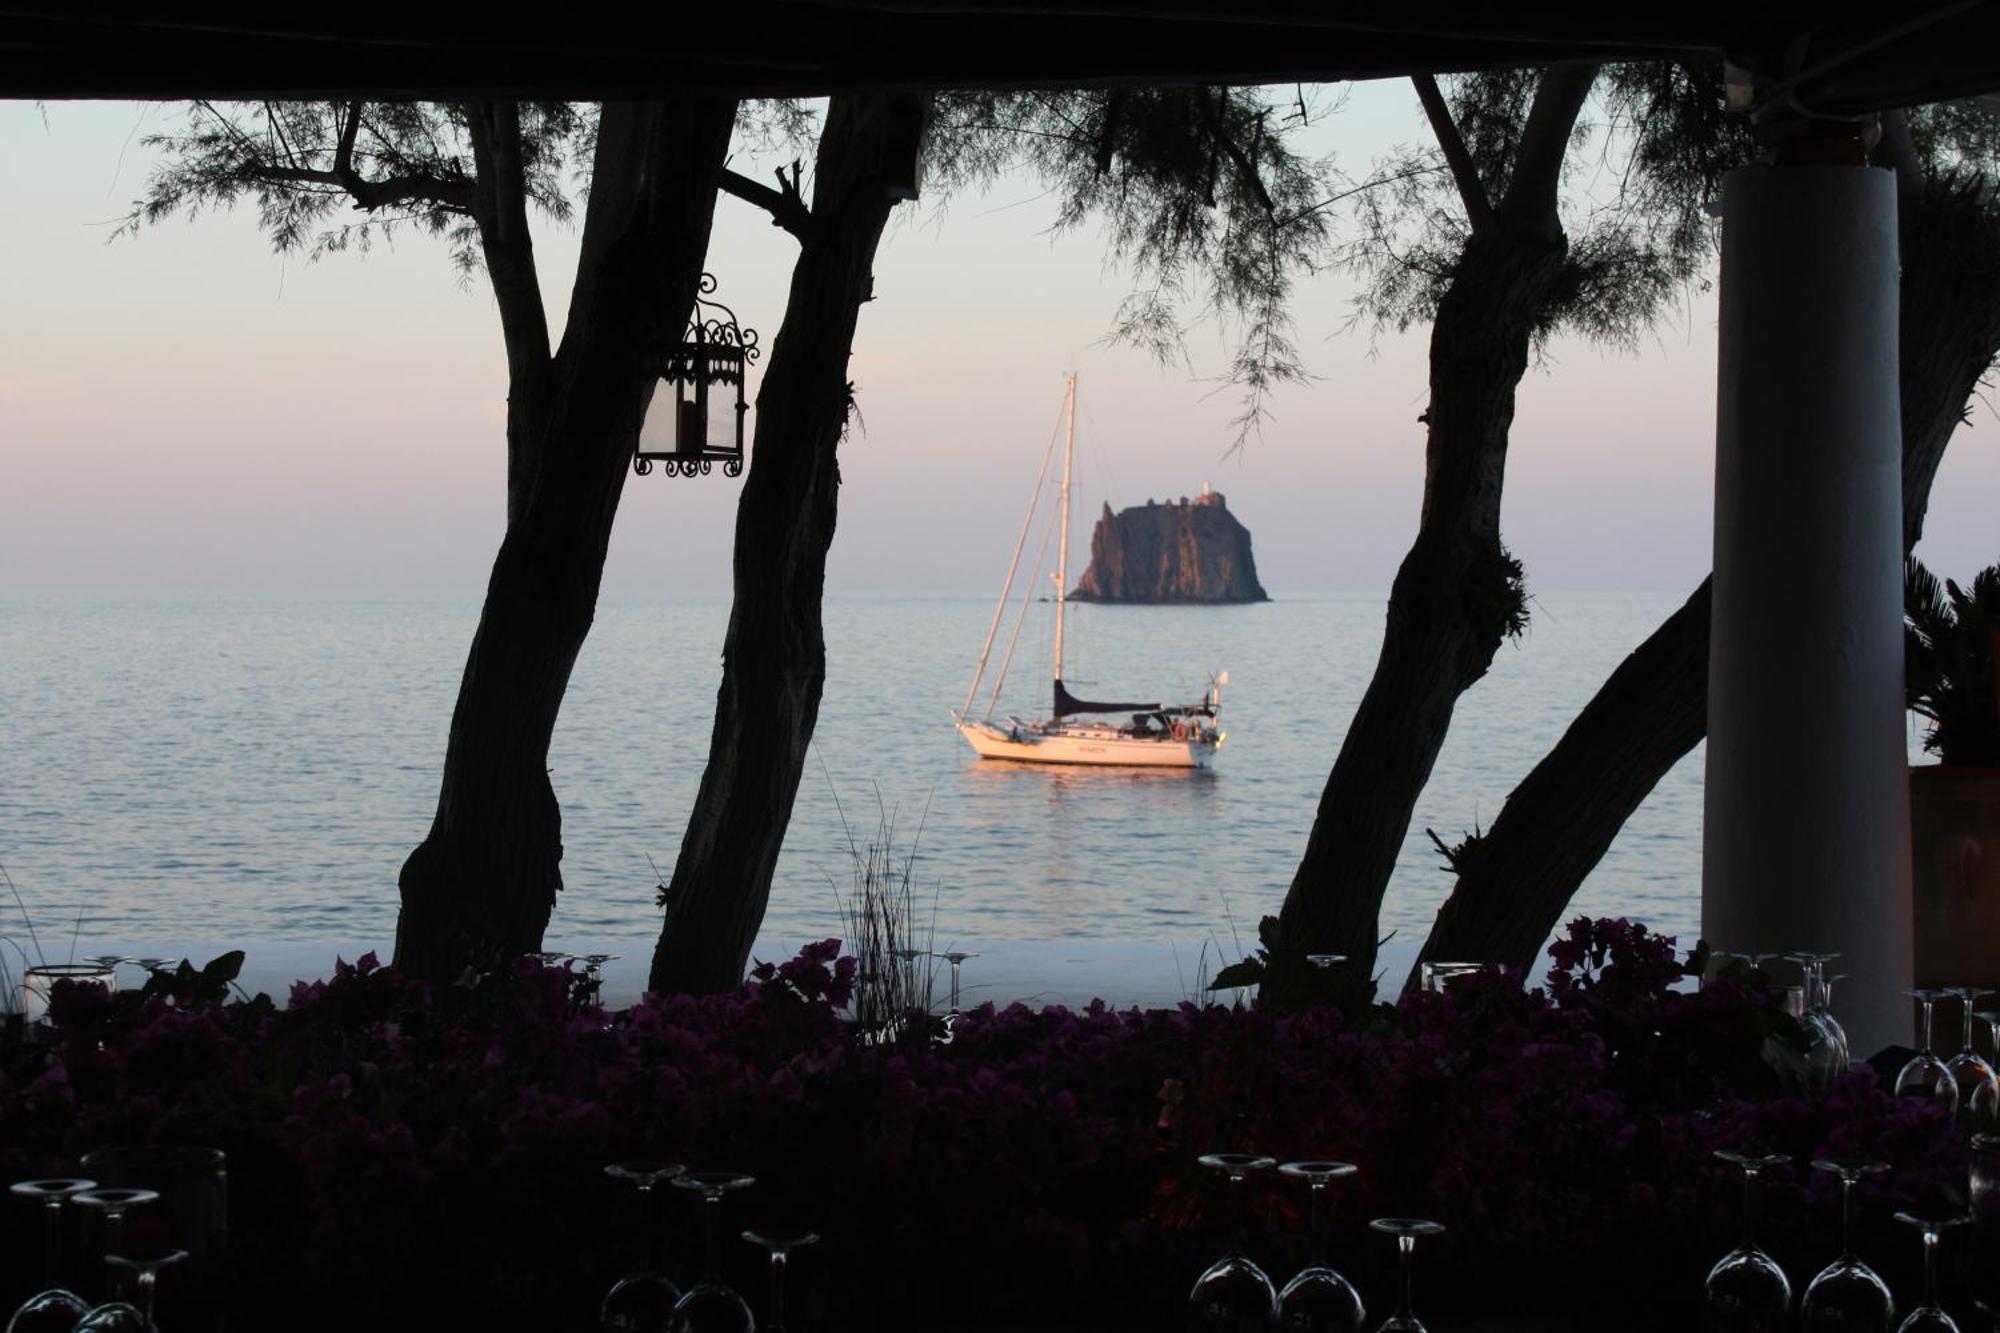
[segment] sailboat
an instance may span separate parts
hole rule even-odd
[[[1051,714],[1046,720],[1024,720],[1014,715],[999,723],[993,716],[1029,601],[1025,597],[983,717],[972,715],[1046,481],[1050,458],[1046,455],[964,706],[953,713],[957,729],[981,759],[1068,765],[1178,769],[1207,769],[1227,737],[1218,725],[1222,687],[1229,679],[1226,671],[1213,679],[1200,703],[1175,706],[1156,702],[1107,702],[1079,699],[1068,691],[1063,680],[1071,487],[1076,421],[1077,377],[1071,373],[1067,385],[1056,582]]]

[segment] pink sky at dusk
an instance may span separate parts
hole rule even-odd
[[[142,189],[150,160],[138,137],[179,115],[171,106],[0,103],[0,311],[0,595],[74,591],[478,594],[502,528],[504,363],[485,286],[461,290],[439,244],[419,236],[314,264],[273,255],[247,208],[105,244],[110,224]],[[1102,340],[1128,279],[1103,267],[1101,238],[1088,230],[1050,238],[1051,203],[1017,180],[984,197],[905,207],[877,259],[877,301],[864,310],[853,363],[863,424],[843,450],[842,512],[830,587],[990,592],[996,587],[1070,368],[1081,372],[1081,512],[1218,487],[1254,534],[1261,575],[1271,591],[1385,587],[1414,530],[1422,473],[1425,337],[1345,332],[1351,286],[1341,274],[1318,275],[1299,290],[1300,343],[1317,382],[1280,392],[1266,436],[1226,459],[1236,394]],[[1505,531],[1536,589],[1690,589],[1708,569],[1715,367],[1714,302],[1701,297],[1631,354],[1560,341],[1522,386],[1511,453]],[[630,478],[606,573],[609,591],[725,589],[737,482]],[[1983,407],[1954,444],[1937,484],[1923,556],[1955,576],[2000,558],[1991,500],[2000,481],[1999,425]],[[761,213],[728,198],[719,204],[709,266],[744,322],[775,335],[793,250]],[[1364,86],[1319,133],[1351,173],[1423,128],[1406,84]],[[537,251],[557,322],[571,272],[575,234],[544,226]],[[1223,343],[1205,335],[1194,342],[1197,376],[1223,365]]]

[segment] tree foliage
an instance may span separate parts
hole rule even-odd
[[[463,103],[338,101],[229,103],[198,101],[189,104],[183,129],[144,138],[159,161],[119,231],[127,234],[177,215],[193,219],[205,211],[254,202],[260,226],[277,251],[314,259],[353,248],[363,251],[405,227],[445,241],[453,264],[468,278],[483,263],[476,224],[477,174],[468,108]],[[595,116],[586,108],[563,102],[521,103],[521,185],[528,201],[552,221],[568,222],[580,195],[595,133]]]
[[[1923,747],[1949,765],[2000,767],[2000,687],[1995,674],[1996,645],[2000,645],[2000,565],[1977,572],[1968,590],[1951,580],[1940,580],[1913,557],[1907,561],[1905,582],[1907,690],[1910,709],[1930,721]]]
[[[1703,105],[1684,96],[1692,74],[1673,65],[1613,67],[1598,79],[1585,114],[1576,121],[1564,159],[1561,216],[1568,247],[1562,270],[1538,310],[1534,333],[1538,346],[1563,331],[1613,345],[1628,345],[1658,318],[1677,291],[1704,283],[1717,231],[1704,207],[1742,136],[1716,140],[1666,113],[1691,114]],[[1374,168],[1381,187],[1355,191],[1355,230],[1341,257],[1362,284],[1355,315],[1362,322],[1401,331],[1433,319],[1456,274],[1475,226],[1461,193],[1454,189],[1443,146],[1403,149]],[[1450,116],[1488,199],[1504,198],[1513,177],[1540,71],[1502,70],[1457,76],[1442,81]],[[1648,164],[1672,165],[1664,175]]]

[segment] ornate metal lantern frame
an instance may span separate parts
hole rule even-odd
[[[660,411],[669,390],[673,422],[671,450],[647,450],[643,429],[635,444],[634,471],[639,475],[650,475],[655,463],[663,464],[664,475],[709,475],[715,462],[721,460],[725,476],[740,477],[744,466],[745,421],[748,409],[745,394],[748,365],[760,357],[758,332],[741,327],[732,309],[708,298],[717,288],[713,275],[702,273],[684,336],[657,354],[654,367],[657,379],[648,413]],[[709,434],[710,401],[717,385],[726,393],[733,387],[734,428],[721,443],[712,443]]]

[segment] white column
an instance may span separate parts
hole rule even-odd
[[[1744,167],[1730,174],[1724,191],[1712,629],[1704,823],[1703,932],[1714,948],[1738,951],[1840,951],[1835,1005],[1858,1059],[1912,1035],[1905,989],[1912,978],[1911,870],[1903,686],[1896,198],[1892,173],[1858,165]]]

